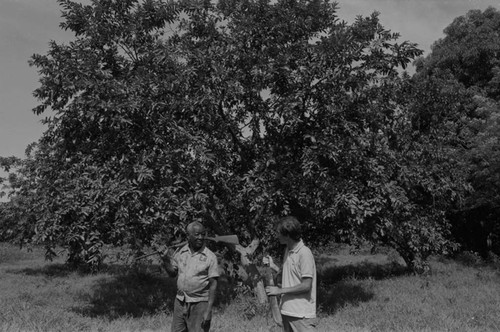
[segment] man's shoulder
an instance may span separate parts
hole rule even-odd
[[[178,255],[186,251],[187,245],[187,244],[184,245],[175,250],[175,255]]]
[[[304,247],[303,245],[302,250],[306,251],[307,252],[311,252],[312,254],[312,252],[309,246],[308,246],[304,244]]]
[[[313,257],[314,256],[311,249],[308,246],[304,245],[303,245],[298,252],[299,254],[300,255]]]
[[[212,259],[218,260],[217,259],[217,257],[213,251],[212,251],[207,247],[205,247],[203,251],[203,255],[204,254],[208,257]]]
[[[182,254],[188,252],[189,254],[190,250],[188,244],[186,244],[184,245],[178,249],[176,253],[178,254]]]

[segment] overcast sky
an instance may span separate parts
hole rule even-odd
[[[38,87],[38,78],[36,69],[28,66],[28,60],[33,53],[46,54],[49,40],[68,41],[72,38],[71,34],[60,29],[60,8],[55,0],[0,0],[0,156],[24,156],[25,147],[39,138],[44,129],[40,122],[41,117],[35,115],[30,111],[37,103],[31,92]],[[443,36],[442,30],[451,23],[454,18],[464,14],[471,9],[486,9],[489,5],[500,9],[500,0],[348,0],[339,2],[339,17],[351,23],[357,15],[367,16],[374,11],[380,12],[380,19],[383,26],[392,31],[401,33],[401,41],[408,40],[416,42],[427,54],[432,43]]]

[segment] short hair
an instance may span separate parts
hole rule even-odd
[[[299,241],[301,239],[302,233],[300,222],[298,221],[296,217],[292,216],[288,216],[281,218],[278,224],[276,229],[279,234],[289,237],[295,241]]]
[[[186,232],[187,234],[191,234],[194,230],[195,227],[202,228],[205,232],[205,229],[203,225],[199,222],[197,221],[196,221],[189,223],[186,227]]]

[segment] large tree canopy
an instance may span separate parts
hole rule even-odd
[[[47,55],[33,55],[32,65],[39,69],[41,86],[34,92],[41,104],[33,111],[41,115],[49,107],[53,114],[44,120],[48,127],[32,155],[24,161],[25,179],[15,193],[26,208],[6,211],[24,214],[18,232],[20,238],[46,244],[49,254],[56,244],[69,248],[71,261],[98,264],[103,244],[129,245],[136,249],[166,241],[191,220],[202,219],[214,233],[237,233],[245,244],[257,238],[265,248],[273,244],[272,223],[276,216],[292,213],[302,218],[307,239],[315,243],[330,240],[379,242],[395,247],[412,268],[421,266],[429,254],[446,251],[452,245],[447,239],[448,225],[443,214],[449,204],[461,196],[463,186],[445,155],[447,141],[415,127],[420,87],[410,82],[409,77],[398,73],[422,52],[409,42],[398,42],[399,35],[381,27],[377,14],[357,18],[353,25],[340,21],[336,15],[337,4],[319,0],[254,1],[228,0],[217,1],[97,0],[86,6],[67,0],[59,0],[63,10],[62,28],[73,31],[76,39],[68,44],[51,43]]]

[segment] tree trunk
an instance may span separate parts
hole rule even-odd
[[[256,264],[252,263],[250,258],[258,247],[261,241],[257,237],[257,233],[255,228],[255,224],[265,210],[265,206],[262,206],[249,224],[249,230],[254,238],[248,246],[244,247],[241,245],[228,245],[228,247],[237,251],[240,255],[240,262],[242,267],[246,273],[246,275],[240,275],[244,282],[250,283],[253,288],[259,304],[267,304],[268,301],[262,276],[257,268]],[[225,224],[222,222],[217,222],[213,215],[207,212],[206,217],[207,217],[206,222],[217,234],[224,234],[223,227],[219,226]],[[219,221],[225,220],[224,219],[217,209],[214,196],[210,196],[211,202],[213,207],[213,211]],[[217,182],[212,179],[215,184]]]
[[[245,247],[238,245],[235,246],[235,250],[240,253],[240,258],[241,264],[247,274],[247,280],[243,280],[246,282],[250,282],[253,288],[259,304],[267,304],[267,296],[265,292],[264,284],[263,279],[255,264],[251,262],[249,258],[256,250],[260,242],[258,239],[253,239],[249,246]]]
[[[279,309],[278,300],[276,296],[269,296],[269,300],[273,319],[278,326],[281,327],[283,326],[282,317]],[[266,286],[275,286],[272,270],[270,267],[267,267],[265,272],[265,276]]]
[[[400,247],[401,248],[396,249],[405,262],[407,266],[407,271],[411,273],[419,275],[429,273],[430,269],[429,265],[426,259],[419,256],[419,255],[404,249]]]

